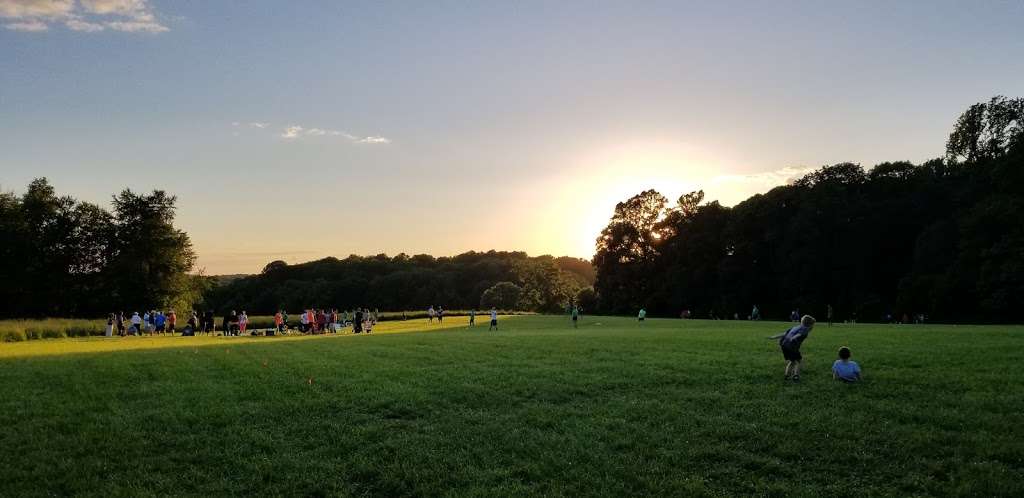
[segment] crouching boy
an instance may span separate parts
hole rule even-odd
[[[785,374],[785,380],[799,381],[801,368],[802,356],[800,350],[802,343],[808,336],[815,324],[815,319],[809,315],[805,315],[800,319],[800,323],[783,333],[770,337],[770,339],[779,339],[780,348],[786,361]]]

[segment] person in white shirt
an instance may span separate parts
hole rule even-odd
[[[490,311],[490,322],[489,331],[494,330],[498,330],[497,313],[496,309],[493,306]]]
[[[241,314],[238,317],[238,321],[239,325],[240,335],[245,335],[248,322],[248,318],[247,313],[243,310]]]
[[[431,323],[433,322],[435,315],[435,311],[433,306],[430,306],[428,310],[428,322]]]
[[[138,312],[134,312],[130,320],[132,325],[132,329],[134,329],[133,333],[137,335],[141,335],[142,329],[142,318],[140,317]]]

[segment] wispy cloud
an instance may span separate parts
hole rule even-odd
[[[64,22],[65,26],[70,29],[75,31],[92,32],[101,31],[105,29],[103,25],[96,23],[85,21],[79,18],[71,18]]]
[[[295,140],[304,137],[322,137],[327,136],[340,137],[352,143],[367,144],[386,144],[391,143],[391,139],[381,136],[367,136],[361,137],[345,131],[315,127],[308,128],[300,125],[291,125],[284,128],[279,135],[282,138],[289,140]]]
[[[249,121],[248,126],[255,128],[264,129],[268,127],[270,123],[262,122],[250,122]]]
[[[107,30],[136,33],[160,33],[170,30],[159,21],[148,0],[56,0],[0,0],[0,17],[11,20],[3,26],[9,30],[24,31],[47,31],[51,25],[62,24],[69,30],[89,33]]]
[[[32,20],[5,24],[5,28],[13,31],[36,32],[40,32],[47,31],[49,28],[47,24],[41,21],[32,19]]]
[[[283,132],[280,136],[286,139],[293,139],[298,137],[304,132],[304,128],[300,126],[294,125],[285,128]]]
[[[773,187],[790,183],[817,169],[814,167],[787,167],[772,171],[747,174],[738,174],[722,175],[712,178],[712,183],[720,184],[725,183],[736,183],[751,184],[769,187]]]

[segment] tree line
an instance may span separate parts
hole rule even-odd
[[[238,278],[209,288],[204,297],[204,306],[220,311],[245,309],[251,313],[272,313],[279,309],[336,308],[367,307],[385,310],[425,310],[431,305],[454,309],[487,308],[494,306],[500,309],[532,311],[558,311],[582,297],[592,296],[593,269],[588,261],[575,258],[545,256],[531,257],[522,252],[492,252],[469,252],[450,257],[435,257],[424,254],[410,256],[403,253],[392,257],[382,254],[371,256],[352,255],[344,259],[330,257],[315,261],[290,265],[283,261],[270,262],[259,274]]]
[[[1024,99],[999,97],[972,106],[958,119],[947,142],[946,156],[918,164],[902,161],[881,163],[868,170],[850,162],[825,166],[787,185],[752,197],[730,208],[713,201],[705,202],[702,190],[683,195],[672,205],[659,192],[648,190],[618,204],[610,221],[597,239],[595,291],[602,312],[631,313],[642,306],[655,315],[676,316],[689,309],[694,317],[746,318],[756,304],[764,317],[783,319],[794,309],[824,315],[831,304],[838,319],[878,320],[923,314],[936,321],[1004,322],[1020,321],[1020,305],[1024,300]]]
[[[44,177],[31,182],[23,195],[0,193],[0,277],[0,317],[76,316],[95,317],[117,310],[135,310],[176,307],[185,309],[200,298],[204,281],[190,274],[195,257],[188,235],[174,226],[175,198],[158,189],[149,194],[139,194],[127,189],[112,197],[112,212],[92,203],[79,201],[70,196],[60,196]]]

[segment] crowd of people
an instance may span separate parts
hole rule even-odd
[[[240,313],[234,310],[224,314],[218,328],[213,310],[203,312],[191,311],[185,326],[179,329],[177,313],[173,310],[165,312],[154,310],[141,313],[135,312],[128,316],[123,312],[109,314],[105,336],[132,336],[173,334],[180,332],[182,336],[193,336],[199,334],[230,336],[251,335],[271,335],[288,333],[294,330],[304,334],[317,334],[338,333],[350,328],[353,334],[370,333],[380,320],[379,309],[357,308],[347,310],[308,308],[299,313],[298,323],[293,323],[288,312],[282,309],[274,313],[272,326],[260,329],[251,329],[249,316],[244,309]],[[430,306],[427,311],[428,323],[443,323],[445,312],[443,307]],[[492,307],[490,311],[490,330],[497,330],[497,310]],[[476,308],[468,312],[470,328],[475,326]],[[401,320],[407,320],[407,314],[403,311]]]

